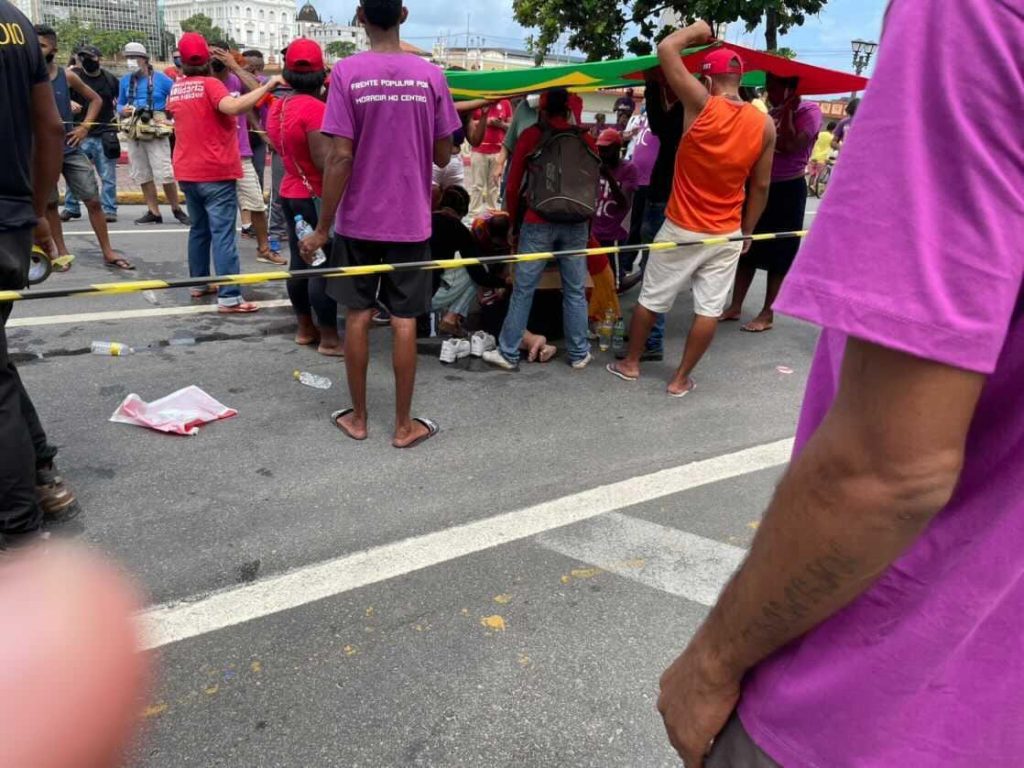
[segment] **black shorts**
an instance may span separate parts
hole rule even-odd
[[[409,270],[364,276],[333,278],[328,280],[327,294],[343,306],[352,310],[367,310],[377,306],[378,299],[393,316],[401,318],[414,318],[432,311],[433,279],[431,270]],[[330,261],[330,267],[366,266],[381,264],[400,264],[430,260],[430,242],[396,243],[353,239],[337,234],[335,238]]]
[[[768,201],[764,212],[754,231],[759,234],[803,230],[807,197],[807,184],[804,177],[791,180],[771,183]],[[744,261],[770,273],[786,275],[793,263],[799,249],[801,240],[791,239],[754,242]]]

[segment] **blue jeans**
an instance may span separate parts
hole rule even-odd
[[[101,182],[101,202],[103,211],[107,214],[116,215],[117,211],[116,182],[116,161],[108,159],[104,152],[101,138],[97,136],[89,136],[81,143],[81,149],[91,162],[98,172]],[[77,216],[81,214],[80,202],[68,188],[64,207],[70,213]]]
[[[182,182],[180,186],[185,195],[188,214],[192,221],[187,248],[190,277],[208,277],[210,273],[210,259],[212,247],[213,263],[217,275],[231,275],[240,273],[240,260],[236,230],[237,202],[236,181],[217,182]],[[240,286],[225,286],[218,289],[218,303],[223,306],[234,306],[242,303]]]
[[[590,347],[587,335],[588,327],[588,308],[585,292],[587,273],[586,256],[560,257],[557,261],[561,273],[563,300],[563,321],[569,360],[575,362],[582,360],[589,354]],[[526,329],[534,295],[547,262],[535,261],[516,264],[515,281],[507,315],[500,334],[499,343],[500,352],[509,362],[518,363],[520,356],[519,347]],[[528,223],[523,224],[519,240],[519,251],[525,253],[586,249],[589,235],[589,223],[580,224]]]
[[[655,202],[648,200],[646,204],[643,221],[641,228],[641,241],[646,244],[653,243],[665,221],[667,204]],[[664,336],[666,324],[666,316],[658,313],[656,321],[646,342],[646,351],[662,352],[664,348]],[[641,268],[646,269],[646,254]]]

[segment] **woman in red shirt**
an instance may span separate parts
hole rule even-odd
[[[283,161],[285,173],[280,187],[280,199],[287,226],[291,258],[289,268],[292,272],[310,268],[301,257],[295,217],[300,216],[313,229],[317,228],[322,187],[322,172],[330,141],[320,132],[326,105],[320,98],[326,77],[322,49],[314,40],[300,38],[292,42],[286,51],[283,78],[295,93],[276,99],[270,109],[267,120],[267,131],[270,142]],[[301,345],[318,344],[318,351],[323,355],[341,357],[344,346],[337,331],[337,304],[326,293],[326,278],[319,277],[306,280],[288,280],[287,290],[298,321],[296,342]],[[319,326],[312,320],[314,310]],[[331,253],[329,244],[324,253]]]

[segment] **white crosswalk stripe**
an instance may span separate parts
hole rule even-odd
[[[742,561],[746,551],[739,547],[699,536],[682,530],[653,523],[618,513],[611,513],[565,528],[549,531],[537,537],[538,542],[548,549],[671,594],[708,606],[713,605],[720,591]]]

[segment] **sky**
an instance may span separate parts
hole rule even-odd
[[[484,45],[523,49],[529,31],[517,25],[513,18],[512,0],[468,0],[462,3],[454,3],[449,0],[404,0],[410,12],[410,19],[403,28],[403,39],[429,50],[439,35],[450,34],[455,36],[450,45],[465,46],[468,13],[468,30],[473,38],[484,38]],[[829,0],[821,15],[809,17],[805,25],[780,39],[780,44],[794,49],[802,61],[835,69],[852,70],[851,40],[858,38],[877,41],[880,35],[883,15],[888,0]],[[323,18],[334,17],[338,22],[352,18],[357,0],[312,0]],[[760,48],[764,47],[763,31],[758,30],[752,35],[745,34],[741,24],[736,24],[727,34],[727,40]]]

